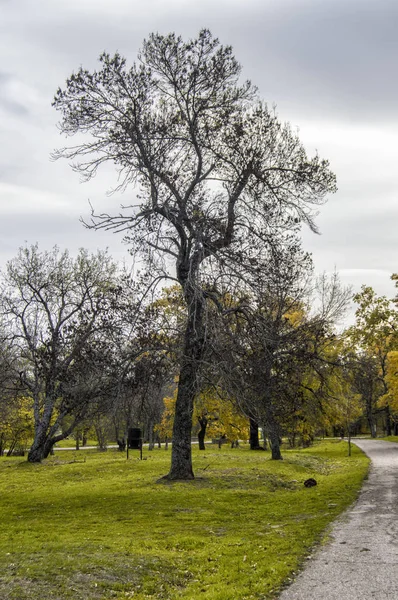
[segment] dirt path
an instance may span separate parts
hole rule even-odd
[[[315,554],[314,558],[309,560],[305,569],[297,578],[293,584],[280,595],[279,600],[394,600],[398,599],[398,444],[368,439],[369,440],[355,440],[356,445],[362,449],[372,460],[369,476],[363,487],[358,501],[337,521],[332,531],[332,540]]]

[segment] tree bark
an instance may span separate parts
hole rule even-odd
[[[201,428],[198,433],[199,450],[205,450],[205,438],[208,420],[205,416],[201,416],[203,417],[198,417],[198,420]]]
[[[49,456],[52,451],[55,442],[52,438],[50,439],[46,438],[45,433],[44,436],[36,440],[29,451],[28,456],[28,461],[34,463],[40,462]]]
[[[47,435],[47,431],[49,423],[46,412],[45,413],[42,419],[38,424],[35,429],[35,434],[33,443],[28,453],[28,462],[36,463],[42,461],[46,456],[46,444],[48,440]],[[47,454],[48,457],[49,450]]]
[[[183,352],[180,369],[178,389],[175,410],[172,445],[171,468],[167,478],[171,480],[189,480],[194,479],[192,464],[191,439],[192,422],[194,398],[197,392],[197,386],[201,361],[205,345],[204,325],[203,327],[205,302],[203,297],[198,291],[191,288],[188,292],[184,290],[188,311]]]
[[[249,416],[250,432],[250,449],[253,450],[258,450],[260,447],[258,429],[258,423],[254,418],[250,417]]]
[[[195,376],[195,368],[190,364],[186,357],[184,357],[180,374],[178,390],[176,402],[175,415],[173,430],[172,445],[171,467],[167,478],[173,480],[179,479],[186,480],[194,479],[192,466],[191,439],[192,420],[194,393],[191,386]]]
[[[280,441],[278,429],[275,422],[272,425],[268,424],[268,435],[269,443],[271,450],[271,456],[272,460],[282,460],[282,456],[280,448]]]
[[[271,451],[271,456],[272,460],[282,460],[282,455],[280,449],[280,442],[279,427],[274,415],[274,411],[272,403],[268,393],[264,400],[265,407],[266,411],[266,421],[265,425],[268,439]]]

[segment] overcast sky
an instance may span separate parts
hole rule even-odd
[[[119,196],[108,197],[105,193],[115,182],[113,171],[108,168],[94,181],[82,185],[66,163],[49,161],[50,151],[65,144],[56,127],[58,116],[51,104],[54,92],[79,65],[93,70],[101,51],[119,52],[133,62],[144,38],[154,30],[164,34],[173,31],[187,38],[195,36],[205,26],[224,44],[232,45],[236,57],[243,66],[243,75],[257,85],[264,100],[276,106],[280,119],[296,126],[309,153],[318,150],[321,157],[329,160],[336,175],[339,189],[321,209],[317,222],[321,231],[320,237],[306,230],[303,234],[305,248],[312,253],[317,271],[339,271],[343,284],[353,284],[355,291],[363,284],[372,285],[379,294],[396,295],[390,276],[398,267],[398,2],[393,0],[36,0],[0,0],[0,268],[16,254],[20,245],[38,242],[41,249],[50,249],[56,244],[75,252],[80,246],[92,249],[108,247],[115,258],[128,260],[127,249],[115,235],[85,230],[78,219],[89,215],[88,199],[99,209],[118,205],[127,199]]]

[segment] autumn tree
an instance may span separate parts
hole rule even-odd
[[[172,436],[174,422],[175,410],[176,398],[176,394],[172,396],[165,396],[163,399],[163,409],[162,416],[159,422],[155,426],[155,431],[165,443],[165,448],[168,449],[168,443]]]
[[[7,455],[9,456],[16,452],[24,454],[33,435],[33,415],[30,398],[18,395],[15,396],[8,396],[6,400],[2,397],[0,403],[0,455],[1,457],[7,448]]]
[[[374,408],[374,400],[384,396],[384,405],[387,436],[392,434],[392,423],[388,392],[387,359],[390,352],[395,351],[398,347],[398,313],[393,302],[384,296],[378,296],[370,286],[362,286],[361,291],[353,297],[357,305],[355,323],[347,332],[347,337],[350,343],[359,355],[358,367],[364,366],[363,375],[359,373],[359,377],[363,377],[362,386],[365,382],[364,378],[368,379],[367,391],[358,389],[359,393],[364,393],[367,398],[367,413],[372,429],[374,425],[371,413]],[[375,391],[379,397],[375,398]]]
[[[398,350],[391,350],[387,355],[386,361],[385,378],[387,388],[387,392],[379,397],[379,402],[381,406],[388,406],[394,416],[398,415]]]
[[[137,191],[136,199],[118,213],[93,216],[92,227],[124,232],[132,253],[145,257],[153,278],[172,276],[181,286],[187,314],[179,372],[170,479],[193,479],[190,441],[194,400],[202,359],[208,342],[206,323],[209,294],[209,264],[214,264],[225,272],[245,274],[246,270],[260,268],[263,251],[269,244],[276,229],[291,227],[295,223],[304,222],[314,229],[314,208],[324,202],[328,193],[335,191],[335,179],[326,162],[317,156],[309,159],[296,133],[287,125],[281,124],[273,110],[258,98],[256,90],[250,82],[240,83],[241,68],[229,46],[221,46],[208,30],[202,30],[196,38],[187,42],[173,34],[165,35],[153,34],[144,42],[136,63],[128,68],[125,59],[118,55],[101,54],[99,70],[91,72],[82,67],[68,79],[64,88],[57,91],[53,105],[61,114],[60,131],[68,136],[79,135],[76,145],[59,150],[55,156],[73,160],[75,169],[86,179],[92,178],[103,163],[111,161],[119,171],[119,189],[133,188]],[[90,136],[82,142],[81,134]]]
[[[247,417],[239,408],[238,404],[234,398],[230,398],[223,389],[215,385],[203,389],[195,400],[194,412],[194,416],[199,426],[198,435],[199,449],[205,450],[205,439],[206,435],[216,438],[229,440],[234,447],[240,439],[244,441],[248,439],[248,421]]]
[[[56,246],[52,251],[40,252],[38,246],[20,248],[17,257],[8,262],[2,281],[0,301],[1,311],[22,363],[20,380],[32,400],[34,417],[34,440],[28,455],[28,461],[38,462],[47,456],[56,442],[66,437],[85,416],[90,402],[98,399],[99,388],[103,390],[112,364],[109,338],[105,344],[103,337],[113,326],[112,315],[120,295],[116,273],[116,266],[107,254],[103,252],[92,255],[82,249],[74,260],[67,252],[60,252]],[[61,432],[61,424],[67,415],[72,415],[69,428]]]
[[[25,452],[33,433],[33,416],[30,399],[24,396],[25,389],[20,376],[23,366],[15,346],[12,342],[12,335],[3,324],[0,330],[0,449],[0,457],[6,449],[9,456],[15,451]]]
[[[202,390],[195,399],[193,424],[195,430],[195,421],[198,429],[198,441],[200,450],[206,450],[205,439],[207,434],[213,437],[224,438],[228,440],[235,446],[240,439],[244,441],[248,439],[248,419],[239,409],[237,403],[232,399],[228,398],[222,389],[218,389],[213,386]],[[173,396],[168,396],[164,398],[164,408],[161,421],[156,427],[156,431],[166,440],[171,438],[174,420],[177,392],[177,388]]]
[[[351,293],[341,287],[336,276],[329,277],[323,276],[316,281],[312,276],[312,266],[310,257],[302,252],[299,241],[295,236],[289,236],[270,250],[267,264],[250,289],[250,280],[247,284],[247,292],[225,312],[227,320],[223,342],[219,350],[219,364],[226,369],[224,381],[241,403],[243,409],[253,422],[261,424],[270,444],[273,459],[281,460],[280,439],[289,413],[301,418],[301,425],[308,427],[308,423],[305,419],[305,406],[318,403],[325,388],[324,381],[331,363],[336,361],[324,352],[334,337],[333,328],[337,319],[343,315]],[[306,434],[302,427],[301,435]]]
[[[366,418],[372,439],[377,436],[377,414],[384,411],[386,405],[391,405],[388,396],[384,399],[381,407],[380,402],[385,394],[386,384],[389,390],[390,384],[388,377],[389,368],[388,363],[388,357],[390,353],[387,354],[387,362],[384,368],[385,372],[385,380],[380,375],[379,357],[369,350],[352,345],[351,330],[350,327],[344,336],[344,343],[341,355],[343,358],[347,375],[350,379],[354,392],[360,396],[364,414]]]

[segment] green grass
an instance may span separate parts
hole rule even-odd
[[[56,444],[55,448],[75,448],[76,444],[76,441],[72,438],[65,438]],[[98,443],[96,439],[92,438],[90,438],[87,442],[86,446],[98,446]],[[109,445],[115,445],[117,441],[111,441],[113,442],[109,442]],[[80,448],[84,450],[84,446],[82,446],[82,442],[80,440]]]
[[[156,482],[169,469],[170,453],[163,450],[143,451],[147,460],[139,461],[133,451],[128,462],[125,455],[114,451],[103,453],[88,451],[58,453],[40,465],[32,465],[19,458],[0,458],[0,508],[2,519],[0,538],[0,599],[5,600],[71,599],[75,600],[120,599],[193,599],[199,595],[206,600],[240,600],[272,598],[283,583],[291,577],[332,520],[355,499],[367,470],[368,459],[354,446],[352,458],[347,457],[346,442],[319,442],[310,449],[284,452],[284,461],[270,462],[268,452],[251,452],[245,447],[235,449],[210,447],[204,452],[193,449],[196,478],[193,482]],[[314,476],[319,484],[313,488],[304,488],[303,480]]]
[[[387,436],[379,438],[377,438],[377,440],[388,441],[397,443],[398,441],[398,436],[390,435],[392,436]]]

